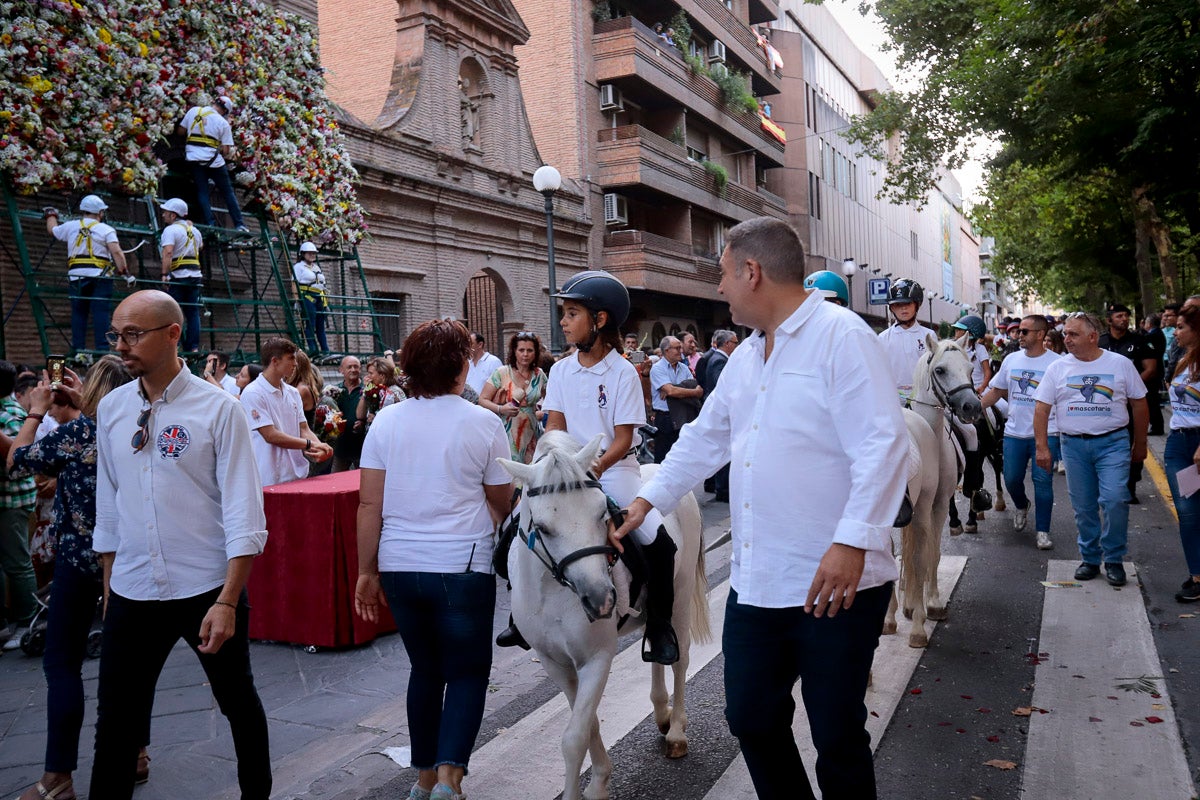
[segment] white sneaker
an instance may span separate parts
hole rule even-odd
[[[21,638],[30,631],[30,627],[17,627],[10,637],[5,642],[2,647],[3,651],[7,652],[16,650],[20,648]]]
[[[1047,550],[1052,549],[1053,545],[1048,532],[1038,531],[1036,534],[1036,545],[1039,550]]]
[[[1024,530],[1026,526],[1029,507],[1024,509],[1014,508],[1013,523],[1015,531],[1020,532]]]
[[[1061,475],[1066,475],[1065,462],[1059,461],[1057,465],[1057,473]]]

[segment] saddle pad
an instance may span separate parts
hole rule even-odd
[[[920,451],[912,437],[909,438],[906,481],[910,481],[919,473],[921,468],[920,461]]]

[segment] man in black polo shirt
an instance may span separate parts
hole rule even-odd
[[[1131,313],[1129,307],[1119,304],[1113,304],[1107,312],[1108,331],[1100,336],[1098,342],[1099,347],[1129,358],[1137,369],[1143,381],[1148,388],[1157,384],[1159,367],[1153,350],[1142,335],[1130,329],[1129,324]],[[1133,462],[1131,465],[1128,485],[1130,497],[1129,504],[1141,503],[1136,494],[1136,487],[1142,476],[1142,462]],[[1128,430],[1132,442],[1134,436],[1134,419],[1131,413]],[[1154,390],[1150,389],[1150,398],[1155,397]]]

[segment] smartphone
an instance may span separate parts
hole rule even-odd
[[[646,355],[644,351],[640,350],[634,350],[628,354],[628,359],[631,364],[638,364],[644,362]]]
[[[63,355],[51,355],[47,357],[46,370],[52,385],[59,385],[63,382],[65,375],[65,365],[66,357]]]

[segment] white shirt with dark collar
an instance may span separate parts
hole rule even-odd
[[[832,544],[839,543],[866,550],[859,590],[879,586],[898,577],[891,549],[892,524],[905,491],[909,437],[895,396],[896,389],[882,344],[861,318],[814,293],[777,329],[770,359],[764,362],[765,337],[758,331],[734,351],[696,421],[682,427],[680,438],[656,474],[638,493],[665,514],[674,509],[683,495],[729,461],[733,549],[730,581],[742,604],[776,608],[802,606],[821,559]]]
[[[134,600],[171,600],[192,597],[223,585],[230,558],[261,554],[267,538],[261,486],[252,451],[246,417],[236,399],[182,368],[158,400],[148,403],[137,380],[116,388],[101,401],[97,415],[98,467],[94,550],[116,553],[110,587],[120,596]],[[148,422],[149,440],[137,453],[131,446],[139,417],[147,406],[151,409]]]

